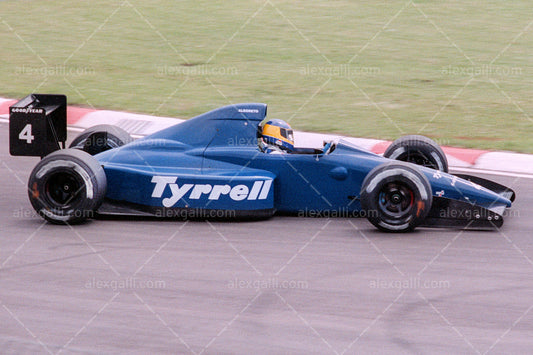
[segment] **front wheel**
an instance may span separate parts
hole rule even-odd
[[[363,182],[361,193],[361,205],[369,221],[380,230],[388,232],[404,232],[411,231],[422,223],[429,212],[432,202],[432,191],[427,177],[411,164],[399,163],[385,163],[371,170]]]
[[[35,167],[30,176],[28,184],[28,190],[30,202],[37,213],[50,222],[56,224],[75,224],[92,217],[103,201],[105,195],[107,183],[105,172],[97,160],[87,153],[76,149],[66,149],[57,151],[43,158]]]
[[[387,158],[411,163],[427,167],[444,172],[448,172],[448,164],[446,156],[438,144],[430,138],[419,135],[408,135],[397,139],[388,147],[383,156]]]

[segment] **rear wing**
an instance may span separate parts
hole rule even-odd
[[[9,126],[10,154],[16,156],[35,156],[44,157],[52,152],[65,147],[65,142],[67,138],[67,99],[65,95],[31,94],[11,106],[9,112],[10,117]]]

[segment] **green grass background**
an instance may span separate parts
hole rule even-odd
[[[286,119],[297,129],[392,140],[404,134],[424,134],[444,145],[509,150],[533,153],[533,72],[531,67],[533,55],[533,14],[530,1],[328,1],[324,0],[220,1],[167,1],[77,1],[0,1],[0,96],[19,98],[31,92],[67,94],[70,104],[186,118],[223,105],[240,102],[264,102],[269,104],[269,117]]]

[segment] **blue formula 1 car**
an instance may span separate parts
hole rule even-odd
[[[93,127],[82,133],[65,150],[66,133],[66,98],[59,95],[32,94],[10,108],[10,142],[12,155],[35,155],[43,157],[30,174],[28,189],[31,204],[40,215],[52,223],[77,223],[97,215],[136,215],[161,217],[234,218],[250,217],[263,218],[279,214],[306,216],[364,216],[380,230],[392,232],[410,231],[419,226],[472,228],[479,229],[502,227],[504,210],[510,206],[516,194],[509,188],[479,177],[449,174],[446,158],[441,149],[430,139],[420,136],[407,136],[395,141],[382,156],[362,149],[344,140],[325,143],[323,149],[297,149],[287,154],[266,154],[258,146],[258,130],[267,113],[267,105],[256,103],[231,105],[214,110],[134,141],[119,127],[103,125]]]

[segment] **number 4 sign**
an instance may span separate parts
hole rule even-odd
[[[35,138],[32,134],[32,125],[30,124],[26,124],[18,136],[20,140],[24,140],[27,142],[25,143],[31,144],[32,142]]]

